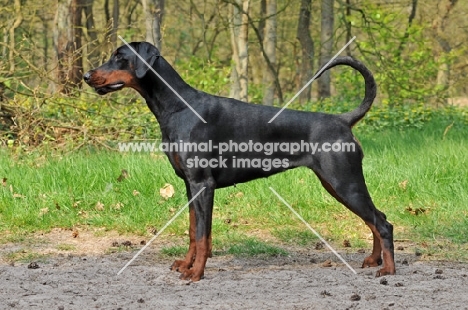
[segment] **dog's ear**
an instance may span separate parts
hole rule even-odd
[[[136,56],[136,64],[135,68],[136,78],[143,78],[149,69],[148,65],[152,67],[156,59],[160,56],[160,52],[156,47],[151,44],[147,42],[139,42],[136,46],[135,50],[141,57]],[[143,58],[145,62],[140,59]]]

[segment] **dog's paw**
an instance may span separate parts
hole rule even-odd
[[[376,272],[376,277],[379,277],[387,275],[395,275],[396,273],[395,269],[385,268],[386,267],[382,268]]]
[[[381,257],[375,257],[371,255],[365,258],[363,264],[362,263],[362,268],[371,267],[376,267],[382,265],[382,261],[383,262]]]
[[[186,270],[183,272],[181,274],[179,278],[182,280],[189,280],[193,282],[196,282],[204,278],[203,272],[201,272],[197,271],[192,268],[187,270]]]
[[[188,263],[183,260],[177,260],[171,265],[170,270],[175,271],[181,272],[182,273],[189,269],[190,267]]]

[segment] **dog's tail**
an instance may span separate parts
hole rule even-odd
[[[364,78],[365,82],[365,96],[363,100],[359,106],[355,110],[345,113],[341,114],[340,117],[346,121],[351,127],[355,125],[358,121],[362,119],[371,107],[374,100],[376,96],[377,85],[372,74],[366,66],[360,62],[353,58],[348,56],[338,57],[331,62],[323,71],[323,72],[332,68],[338,65],[346,65],[351,67],[361,73]]]

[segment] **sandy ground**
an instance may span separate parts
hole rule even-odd
[[[3,244],[0,252],[3,258],[0,264],[0,309],[468,309],[468,264],[423,261],[420,257],[410,253],[396,252],[397,276],[374,278],[376,268],[364,269],[358,268],[366,253],[342,254],[358,273],[354,274],[327,250],[312,250],[305,252],[293,252],[287,257],[249,258],[238,258],[230,256],[216,256],[209,260],[204,279],[196,283],[179,280],[178,273],[168,270],[172,260],[159,254],[158,243],[154,242],[120,275],[116,274],[137,251],[140,245],[130,247],[128,251],[106,254],[91,250],[81,253],[75,247],[74,254],[54,253],[33,263],[8,262],[5,255],[21,248],[16,244]],[[103,238],[105,243],[112,241],[112,236]],[[137,239],[129,242],[139,244]],[[331,259],[331,264],[323,263]]]

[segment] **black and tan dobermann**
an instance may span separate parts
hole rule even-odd
[[[167,149],[166,153],[177,175],[184,180],[189,201],[204,188],[189,206],[190,230],[190,245],[184,260],[176,260],[171,268],[181,273],[181,279],[200,280],[203,276],[207,258],[211,256],[211,233],[214,190],[274,174],[303,165],[313,170],[327,191],[341,203],[363,220],[373,233],[373,253],[364,259],[363,267],[381,266],[383,257],[384,267],[377,271],[377,276],[395,274],[393,235],[393,226],[386,220],[386,216],[374,206],[366,186],[362,169],[363,153],[351,129],[370,109],[376,94],[376,83],[370,71],[361,63],[350,57],[338,57],[327,66],[326,70],[339,65],[347,65],[361,73],[365,82],[365,96],[362,102],[355,110],[337,115],[307,112],[285,109],[273,122],[268,122],[279,112],[278,108],[247,103],[238,100],[211,95],[193,88],[186,83],[153,45],[145,42],[134,42],[117,49],[105,64],[84,74],[84,80],[101,95],[128,87],[135,89],[144,99],[160,125],[163,143],[191,143],[191,148]],[[295,143],[324,145],[323,151],[298,150],[286,147]],[[354,149],[332,151],[329,146],[335,143],[354,145]],[[206,122],[202,121],[186,104],[187,102]],[[205,144],[204,148],[195,148],[196,144]],[[160,77],[150,70],[147,64],[158,73]],[[212,147],[207,149],[209,142]]]

